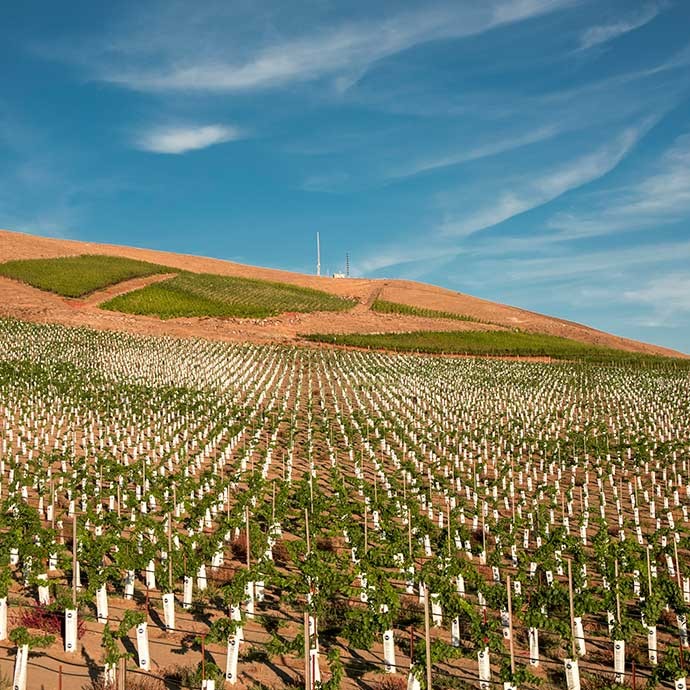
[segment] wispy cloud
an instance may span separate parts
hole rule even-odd
[[[403,240],[390,245],[376,247],[371,250],[361,259],[357,261],[355,268],[359,274],[369,274],[393,267],[408,266],[404,270],[409,271],[410,267],[422,265],[429,266],[436,265],[440,261],[446,263],[456,257],[461,250],[457,247],[451,246],[446,243],[437,241],[429,242],[415,238],[407,242]]]
[[[670,264],[687,261],[690,257],[690,242],[673,242],[650,245],[647,244],[624,248],[615,248],[585,252],[569,252],[556,256],[533,258],[507,258],[502,260],[480,262],[481,269],[490,275],[501,276],[501,282],[530,285],[542,282],[551,283],[568,280],[574,277],[606,274],[609,279],[626,271],[643,266],[652,266],[665,263]]]
[[[343,191],[344,187],[351,177],[346,172],[334,172],[307,176],[301,184],[300,187],[303,191],[323,193],[339,193]]]
[[[642,229],[680,221],[690,213],[690,133],[679,137],[645,177],[623,188],[612,190],[602,198],[588,200],[588,210],[584,212],[573,211],[556,215],[548,223],[550,228],[557,231],[555,240],[574,239]]]
[[[583,32],[580,38],[580,48],[584,50],[614,40],[620,36],[642,27],[652,21],[660,13],[660,7],[657,5],[649,5],[644,11],[633,17],[626,18],[616,22],[594,26]]]
[[[322,25],[316,33],[279,39],[267,44],[255,46],[244,55],[240,55],[231,36],[223,36],[223,41],[190,50],[190,42],[178,41],[178,45],[155,46],[160,52],[146,55],[138,38],[129,46],[126,40],[111,41],[119,59],[101,68],[99,78],[137,90],[150,91],[209,91],[228,92],[275,87],[330,75],[344,89],[352,83],[351,74],[361,75],[372,63],[421,43],[440,39],[475,35],[503,25],[525,20],[573,4],[576,0],[494,0],[490,2],[468,4],[442,3],[376,20],[342,23],[333,29]]]
[[[516,183],[515,188],[503,192],[489,204],[465,217],[450,217],[443,222],[439,229],[440,235],[465,237],[504,222],[518,215],[543,205],[561,196],[567,192],[600,178],[614,169],[633,147],[645,131],[651,126],[651,122],[647,122],[642,125],[626,129],[615,140],[591,153],[587,154],[554,169],[542,172],[534,179]]]
[[[142,133],[135,138],[134,144],[136,148],[145,151],[164,154],[182,154],[190,151],[202,149],[215,145],[235,140],[242,138],[242,132],[236,127],[226,125],[215,124],[211,125],[188,127],[156,127]]]
[[[652,307],[654,317],[649,324],[656,326],[678,324],[680,316],[690,314],[690,273],[684,272],[674,272],[667,275],[652,279],[643,287],[632,290],[624,291],[623,298],[627,301]]]
[[[432,267],[434,261],[449,257],[454,258],[463,253],[475,256],[477,260],[487,257],[509,256],[528,248],[533,255],[535,249],[558,241],[552,234],[531,235],[527,237],[509,238],[498,243],[483,243],[472,237],[471,244],[467,244],[468,238],[526,212],[548,203],[573,190],[605,176],[619,164],[654,123],[656,119],[648,119],[635,126],[628,127],[612,140],[592,152],[550,169],[542,169],[530,179],[514,178],[511,185],[490,201],[463,215],[456,210],[446,211],[443,221],[425,233],[423,240],[416,236],[398,239],[391,245],[374,248],[360,261],[359,268],[364,274],[423,261]],[[497,270],[504,260],[491,262]],[[549,267],[549,260],[545,260],[545,265]]]
[[[391,179],[411,177],[415,175],[494,156],[537,143],[553,138],[561,131],[559,127],[552,125],[546,125],[535,130],[504,139],[499,139],[464,151],[460,153],[433,158],[423,159],[391,171],[387,174]]]

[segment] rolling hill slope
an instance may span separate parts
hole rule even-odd
[[[576,323],[493,302],[434,286],[405,280],[334,279],[250,266],[217,259],[127,247],[48,238],[0,230],[0,262],[24,259],[49,259],[68,256],[101,255],[144,261],[165,267],[166,273],[133,278],[79,298],[68,298],[30,286],[15,279],[0,276],[0,315],[32,320],[163,335],[204,337],[224,340],[262,342],[297,342],[302,334],[395,333],[414,331],[489,331],[514,329],[569,338],[583,343],[647,354],[671,356],[687,356],[672,350],[619,337]],[[259,319],[194,317],[174,318],[163,321],[155,316],[123,313],[101,309],[99,304],[169,278],[178,272],[200,273],[268,281],[318,290],[356,302],[352,309],[330,312],[286,313]],[[413,308],[404,313],[382,313],[371,309],[376,299]],[[432,312],[442,312],[470,317],[466,320],[435,317]]]

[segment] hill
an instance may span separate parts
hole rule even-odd
[[[118,266],[112,284],[104,280],[103,287],[74,298],[48,291],[11,277],[0,277],[0,315],[41,322],[50,322],[140,333],[179,336],[192,336],[235,341],[268,342],[304,342],[304,336],[350,334],[456,331],[499,331],[514,330],[569,339],[590,345],[644,354],[681,357],[687,356],[672,350],[619,337],[576,323],[493,302],[434,286],[405,280],[337,279],[245,265],[218,259],[178,254],[154,250],[40,237],[0,229],[0,262],[100,255],[150,264],[152,268]],[[179,313],[210,314],[162,319],[152,314],[152,309],[133,308],[132,304],[141,305],[153,285],[157,286],[156,297],[171,279],[185,283],[188,290],[195,289],[195,283],[211,284],[217,289],[218,276],[272,284],[272,291],[262,288],[263,299],[275,300],[280,291],[290,295],[280,302],[288,311],[276,314],[269,311],[242,311],[239,316],[257,313],[261,318],[238,318],[226,307],[205,312],[198,309]],[[304,306],[305,288],[311,297]],[[194,294],[194,304],[198,306],[199,294]],[[295,303],[295,294],[299,294],[302,300]],[[183,273],[188,277],[182,281],[178,276]]]

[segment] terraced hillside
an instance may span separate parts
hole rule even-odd
[[[300,342],[303,335],[327,334],[331,335],[452,331],[519,331],[567,338],[590,345],[663,356],[682,356],[677,352],[608,334],[586,326],[473,297],[434,286],[400,280],[334,279],[250,266],[209,258],[183,255],[151,250],[38,237],[0,230],[0,256],[3,262],[22,260],[51,259],[95,254],[146,263],[165,268],[170,274],[151,274],[105,288],[104,293],[77,300],[50,293],[6,277],[0,277],[0,314],[35,321],[46,321],[147,334],[164,334],[178,336],[198,336],[231,341],[272,342]],[[304,308],[305,292],[277,305],[272,297],[270,310],[265,303],[248,306],[231,290],[218,300],[221,290],[210,289],[204,282],[217,282],[219,277],[265,281],[282,284],[285,288],[316,290],[327,294],[318,305]],[[187,308],[170,308],[170,286],[174,288],[179,301],[181,282]],[[183,272],[187,274],[205,274],[214,278],[173,278]],[[108,302],[119,311],[100,308]],[[189,280],[197,284],[191,291]]]

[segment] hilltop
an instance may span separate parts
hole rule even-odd
[[[673,350],[620,337],[573,322],[490,301],[427,284],[403,280],[320,277],[246,265],[223,260],[154,250],[41,237],[0,229],[0,262],[94,255],[124,258],[156,265],[152,273],[121,281],[79,297],[65,297],[8,277],[0,277],[0,315],[38,322],[49,322],[146,334],[200,337],[233,341],[266,342],[304,342],[304,337],[321,333],[336,334],[400,333],[415,331],[484,331],[519,330],[528,333],[562,337],[590,345],[643,354],[682,357],[687,356]],[[125,313],[104,309],[101,305],[151,285],[162,285],[180,272],[272,282],[274,288],[315,290],[353,302],[330,311],[291,311],[258,318],[195,316],[162,319],[149,314]]]

